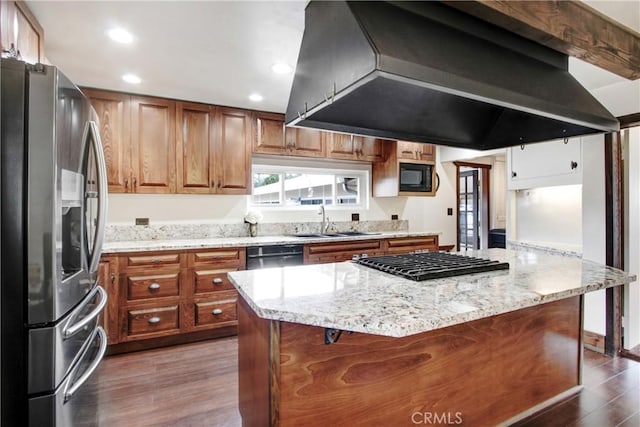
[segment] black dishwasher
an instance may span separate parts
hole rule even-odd
[[[301,265],[303,264],[303,245],[297,244],[292,245],[275,245],[248,247],[246,253],[246,270],[274,267],[279,267]]]

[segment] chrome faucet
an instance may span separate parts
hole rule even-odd
[[[322,215],[322,220],[320,228],[320,233],[326,233],[329,225],[328,218],[325,213],[325,209],[324,205],[321,205],[319,209],[318,215]]]

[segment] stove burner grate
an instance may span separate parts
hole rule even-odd
[[[362,265],[412,280],[418,281],[484,272],[509,269],[509,263],[444,252],[427,252],[421,253],[390,255],[362,258],[355,262]]]

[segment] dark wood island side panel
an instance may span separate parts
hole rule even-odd
[[[240,409],[244,426],[295,426],[316,424],[342,426],[365,425],[408,425],[425,424],[424,417],[431,417],[430,426],[437,415],[444,425],[461,419],[462,425],[481,426],[502,422],[579,384],[580,362],[581,296],[575,297],[402,338],[393,338],[359,333],[343,334],[338,344],[324,345],[324,328],[260,319],[240,297],[238,305],[239,338]]]

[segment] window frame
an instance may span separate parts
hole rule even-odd
[[[338,210],[369,209],[371,182],[371,165],[342,162],[316,162],[298,159],[293,161],[289,159],[254,158],[252,163],[251,178],[251,193],[248,198],[247,204],[249,209],[258,209],[268,211],[310,211],[317,210],[319,206],[324,206],[328,210]],[[286,205],[284,198],[285,193],[284,189],[285,179],[281,178],[287,173],[295,173],[332,176],[332,204]],[[280,174],[280,199],[278,203],[269,205],[253,203],[253,177],[255,173]],[[336,176],[350,175],[359,178],[359,194],[360,202],[356,204],[337,204],[336,183]]]

